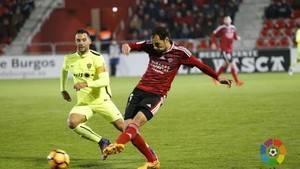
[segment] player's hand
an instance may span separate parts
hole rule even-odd
[[[131,50],[131,48],[128,43],[126,43],[122,45],[122,53],[126,55],[128,55]]]
[[[232,85],[232,80],[223,78],[220,78],[219,81],[220,84],[223,84],[228,86],[229,89]]]
[[[85,82],[79,82],[75,84],[74,87],[75,90],[78,91],[83,88],[88,87],[87,83]]]
[[[237,40],[241,40],[241,37],[239,36],[237,36]]]
[[[72,100],[68,92],[66,91],[62,91],[61,93],[64,99],[65,100],[69,102],[73,101]]]

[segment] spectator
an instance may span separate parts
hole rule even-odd
[[[291,6],[285,1],[287,0],[283,0],[278,2],[277,1],[278,10],[277,8],[278,12],[278,16],[283,18],[287,18],[291,16],[292,11]]]
[[[103,27],[99,34],[99,39],[101,42],[101,50],[105,52],[108,52],[109,44],[110,46],[110,41],[112,38],[112,32],[108,29],[105,27]]]
[[[34,8],[34,0],[0,0],[0,46],[6,46],[2,44],[9,44],[14,37],[15,37],[27,18],[28,18],[31,12]]]
[[[299,9],[300,9],[300,0],[293,0],[292,4],[292,8],[296,10]]]
[[[130,30],[128,31],[133,32],[139,32],[139,29],[140,31],[142,25],[142,21],[137,14],[134,14],[132,19],[129,24],[129,28]]]
[[[230,0],[225,10],[226,15],[230,16],[233,22],[231,23],[234,24],[235,15],[238,10],[238,6],[239,4],[237,0]]]
[[[146,39],[152,31],[148,29],[154,25],[165,25],[170,28],[171,32],[170,32],[174,39],[179,38],[197,38],[207,36],[214,30],[216,26],[223,18],[227,14],[234,18],[241,0],[197,0],[196,2],[192,0],[170,0],[164,1],[155,0],[151,1],[140,1],[137,7],[136,16],[133,17],[130,23],[129,32],[128,37],[132,39]],[[135,22],[140,19],[142,27],[136,26],[137,27],[132,26],[131,22]],[[201,25],[201,27],[199,30],[199,25],[196,29],[196,24]],[[197,5],[193,4],[197,2]]]
[[[91,24],[87,24],[86,28],[84,29],[89,33],[91,41],[90,49],[96,51],[97,51],[97,48],[95,44],[96,39],[97,35],[97,31],[93,26],[92,28]]]
[[[274,0],[272,0],[270,5],[265,9],[265,17],[268,19],[274,19],[278,17],[277,14],[277,7]]]
[[[189,31],[190,33],[188,25],[185,23],[184,22],[181,30],[180,37],[181,38],[185,38],[183,39],[189,38]]]
[[[110,71],[110,75],[112,76],[116,76],[117,69],[117,65],[119,64],[120,51],[120,47],[115,40],[113,40],[110,45],[109,48],[109,57]]]

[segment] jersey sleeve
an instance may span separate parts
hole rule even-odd
[[[103,67],[104,69],[106,65],[105,66],[105,61],[102,55],[98,56],[94,56],[94,59],[93,57],[95,68]]]
[[[64,58],[62,68],[63,70],[68,71],[68,67],[67,60],[68,56],[64,56]]]
[[[183,59],[182,59],[181,63],[185,65],[191,66],[192,67],[196,67],[202,71],[204,73],[208,75],[217,80],[218,80],[218,76],[216,72],[211,68],[207,65],[194,56],[189,56],[191,57],[187,57]]]
[[[67,56],[65,56],[64,59],[61,71],[60,78],[60,91],[64,91],[66,90],[66,86],[68,73],[67,58]]]
[[[223,26],[220,26],[213,31],[213,36],[218,37],[220,37],[222,34]]]
[[[104,58],[103,58],[101,54],[100,56],[95,56],[94,59],[94,64],[95,66],[97,75],[95,76],[98,77],[94,80],[91,80],[87,81],[88,87],[104,87],[109,85],[109,75],[107,71],[106,72],[106,67]],[[98,71],[97,70],[100,70],[100,72]]]
[[[129,45],[132,51],[145,51],[146,49],[146,41],[141,41],[139,42],[129,43]]]
[[[214,30],[211,36],[211,43],[213,44],[217,44],[217,38],[221,37],[222,35],[222,31],[223,27],[221,26],[220,26]]]

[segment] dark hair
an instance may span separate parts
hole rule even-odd
[[[90,38],[90,34],[84,29],[78,29],[76,32],[76,34],[83,34],[86,33]]]
[[[159,26],[155,28],[152,33],[152,38],[154,35],[158,35],[162,41],[163,40],[164,40],[168,37],[170,40],[170,34],[166,27]]]

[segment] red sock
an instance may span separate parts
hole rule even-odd
[[[135,138],[138,132],[138,126],[135,124],[132,123],[128,125],[128,126],[123,133],[120,134],[116,141],[116,143],[121,144],[125,144],[131,140]]]
[[[223,73],[225,71],[226,67],[225,66],[221,66],[217,73],[217,75],[219,75]]]
[[[231,73],[233,77],[235,82],[237,83],[239,81],[237,75],[237,73],[234,67],[232,65],[231,67]]]
[[[137,134],[135,138],[133,139],[132,140],[133,145],[147,158],[148,162],[153,162],[157,160],[157,158],[153,151],[150,148],[145,142],[143,138],[140,134]]]

